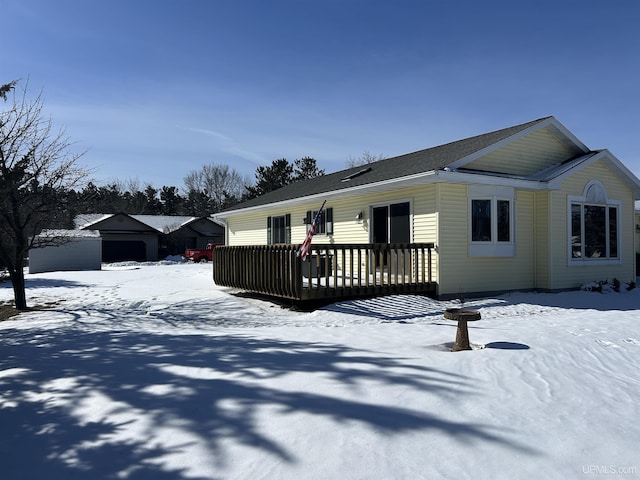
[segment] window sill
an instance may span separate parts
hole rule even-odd
[[[589,267],[613,265],[618,265],[622,264],[621,259],[618,258],[614,259],[586,259],[582,260],[576,259],[570,259],[567,266],[574,267]]]

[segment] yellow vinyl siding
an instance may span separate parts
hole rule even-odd
[[[438,185],[429,185],[431,186],[419,188],[414,197],[413,208],[413,236],[414,242],[432,242],[437,246],[438,244],[438,220],[439,218],[437,200],[437,190],[441,187]],[[439,278],[438,259],[437,248],[432,253],[432,270],[433,280],[437,282]]]
[[[291,215],[291,235],[292,243],[302,243],[306,234],[306,227],[303,222],[306,216],[306,210],[318,210],[321,204],[316,205],[310,205],[306,208],[298,206],[294,208],[288,209],[279,208],[239,215],[231,217],[227,220],[227,244],[231,246],[242,245],[265,245],[268,243],[267,234],[267,217],[283,216],[289,214]],[[314,240],[324,237],[326,235],[318,235]]]
[[[466,278],[464,274],[466,261],[468,257],[467,246],[468,233],[467,229],[468,221],[468,203],[465,185],[440,185],[438,189],[439,224],[437,245],[439,274],[438,279],[439,295],[454,294],[462,294],[467,290]]]
[[[598,161],[573,175],[563,182],[561,191],[553,192],[553,204],[552,233],[554,248],[552,252],[552,289],[576,288],[585,283],[591,281],[618,279],[622,281],[629,281],[635,279],[634,259],[629,257],[633,249],[633,211],[634,205],[632,192],[602,161]],[[605,188],[608,199],[621,201],[618,234],[620,238],[620,247],[619,251],[621,264],[606,265],[568,266],[568,241],[569,229],[567,224],[568,206],[568,195],[582,196],[587,183],[594,179],[600,181]]]
[[[422,188],[413,198],[413,235],[416,242],[436,242],[437,238],[437,223],[436,184],[431,186]]]
[[[319,243],[323,242],[340,243],[369,243],[369,237],[368,226],[369,214],[366,197],[356,196],[329,203],[326,204],[333,207],[334,231],[332,238],[326,237],[317,239]],[[357,220],[356,217],[359,212],[363,213],[363,220]],[[316,242],[316,237],[313,241]]]
[[[513,142],[496,150],[469,163],[464,168],[473,169],[490,172],[495,172],[519,175],[530,175],[567,159],[574,155],[567,147],[560,142],[547,130],[543,129]]]
[[[439,295],[450,296],[464,296],[468,293],[487,291],[500,291],[533,288],[534,276],[533,262],[534,250],[533,204],[534,196],[532,192],[516,191],[514,206],[515,237],[516,247],[515,255],[511,257],[470,257],[468,253],[469,243],[469,200],[467,194],[467,188],[463,185],[443,185],[440,197],[440,222],[438,252],[440,273],[439,278]]]
[[[546,191],[542,192],[536,192],[534,195],[534,214],[535,236],[534,240],[535,264],[535,281],[534,288],[549,289],[551,285],[550,254],[552,247],[550,243],[550,209],[549,192]]]
[[[227,245],[233,246],[244,245],[259,245],[267,243],[266,216],[260,213],[251,213],[249,214],[239,215],[228,219],[226,227]]]
[[[416,215],[416,206],[425,202],[421,199],[429,194],[427,192],[432,191],[433,186],[427,187],[416,187],[401,189],[391,192],[355,196],[333,202],[327,202],[327,206],[333,207],[334,231],[332,239],[325,239],[334,243],[370,243],[370,207],[374,205],[403,202],[407,201],[411,203],[411,214]],[[415,222],[411,241],[418,242],[434,241],[415,237]],[[363,212],[363,218],[360,222],[356,220],[356,216],[359,212]]]
[[[426,242],[435,241],[436,216],[435,207],[435,185],[408,188],[382,194],[375,193],[350,197],[336,200],[327,199],[326,208],[333,208],[333,235],[318,234],[314,238],[314,243],[369,243],[370,206],[374,205],[407,201],[411,203],[413,216],[418,215],[417,224],[414,220],[412,236],[413,242]],[[294,244],[303,242],[306,234],[306,227],[303,223],[307,210],[318,210],[323,202],[319,201],[300,203],[291,207],[265,208],[261,211],[230,216],[227,220],[228,245],[259,245],[267,243],[266,224],[266,217],[291,214],[291,240]],[[359,212],[363,212],[363,219],[359,221],[355,217]],[[420,237],[416,237],[416,227]]]

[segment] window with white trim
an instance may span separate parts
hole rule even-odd
[[[569,265],[584,265],[598,263],[619,263],[620,240],[619,231],[621,202],[608,199],[604,186],[598,180],[592,180],[585,186],[583,197],[570,196],[568,200],[569,206],[568,210],[569,240]]]
[[[472,186],[468,187],[470,217],[469,256],[511,256],[515,255],[514,230],[514,189],[509,187],[487,186]]]

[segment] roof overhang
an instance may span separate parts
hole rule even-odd
[[[521,178],[476,172],[462,172],[442,170],[436,170],[390,180],[343,189],[276,202],[268,204],[217,213],[213,216],[220,221],[232,217],[243,214],[252,213],[275,208],[284,208],[294,205],[298,205],[302,202],[306,203],[321,202],[325,200],[337,200],[355,195],[386,192],[395,189],[439,183],[449,183],[476,184],[510,186],[518,188],[533,190],[542,190],[548,188],[546,183],[538,180],[532,180]]]
[[[622,180],[625,185],[633,191],[634,200],[640,200],[640,179],[634,174],[614,155],[607,148],[594,153],[567,163],[563,169],[548,179],[549,188],[553,189],[557,189],[561,188],[561,183],[570,176],[589,166],[598,161],[602,161],[606,163],[611,170]]]

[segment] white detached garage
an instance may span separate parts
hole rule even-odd
[[[100,270],[102,258],[102,241],[99,230],[48,230],[42,232],[36,239],[34,246],[29,252],[29,273],[37,273],[70,270]]]

